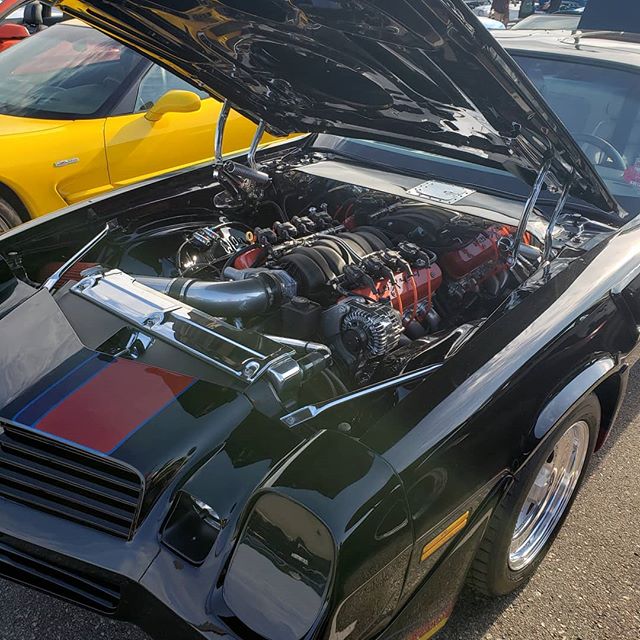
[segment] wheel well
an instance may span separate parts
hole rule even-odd
[[[597,397],[600,403],[602,412],[601,417],[600,433],[596,446],[596,450],[600,449],[605,441],[613,423],[618,408],[622,390],[622,380],[620,374],[616,374],[611,376],[598,385],[593,391]]]
[[[30,213],[18,195],[9,187],[0,181],[0,198],[4,199],[16,212],[23,222],[28,222],[31,218]]]

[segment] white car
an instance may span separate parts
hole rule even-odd
[[[501,22],[497,20],[488,17],[478,16],[480,22],[489,30],[505,30],[506,26]]]
[[[491,14],[491,4],[490,2],[477,7],[473,10],[476,15],[480,17],[488,18]],[[509,21],[514,22],[519,19],[520,3],[516,4],[510,4],[509,15]]]

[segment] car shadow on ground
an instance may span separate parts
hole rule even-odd
[[[494,623],[519,595],[520,591],[515,592],[504,597],[496,598],[490,598],[479,594],[470,588],[466,587],[461,594],[453,614],[451,618],[441,633],[437,636],[437,640],[481,640]]]
[[[437,636],[437,640],[482,640],[497,620],[514,601],[518,599],[527,586],[505,597],[495,598],[486,597],[468,587],[464,588],[456,605],[453,615],[441,633]],[[595,454],[584,481],[588,482],[590,477],[598,472],[600,466],[614,447],[627,425],[631,424],[640,413],[640,404],[632,400],[640,396],[640,363],[631,371],[628,388],[616,422],[610,435],[602,449]]]

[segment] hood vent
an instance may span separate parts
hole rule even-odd
[[[132,469],[110,458],[97,456],[61,443],[6,422],[0,421],[0,496],[46,512],[129,540],[136,526],[144,489],[142,478]]]

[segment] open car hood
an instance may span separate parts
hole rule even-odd
[[[546,157],[554,154],[548,187],[558,189],[574,175],[573,195],[605,211],[618,212],[618,205],[585,155],[521,70],[460,0],[135,0],[57,0],[61,9],[90,23],[221,98],[227,98],[237,110],[255,121],[264,120],[273,133],[321,132],[380,141],[508,169],[531,183]]]

